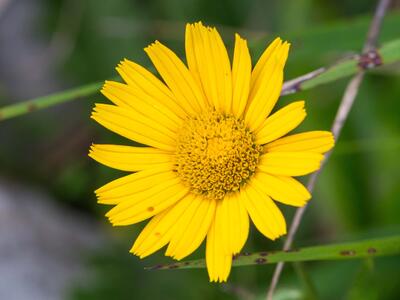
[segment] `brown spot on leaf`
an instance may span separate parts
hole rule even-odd
[[[146,209],[150,212],[154,211],[154,207],[151,206]]]
[[[172,265],[167,268],[171,269],[175,269],[179,267],[178,265]]]
[[[298,252],[301,250],[297,249],[289,249],[284,251],[287,253],[296,252]]]
[[[161,234],[160,232],[155,232],[154,235],[158,237],[162,235]]]
[[[340,255],[345,256],[353,256],[357,253],[353,250],[344,250],[340,252]]]
[[[264,258],[258,258],[254,261],[258,264],[264,264],[268,261]]]
[[[369,247],[367,251],[368,253],[369,254],[375,254],[377,251],[375,248],[371,247],[370,248]]]
[[[29,103],[27,107],[28,112],[32,112],[36,110],[37,108],[36,104],[32,103]]]
[[[163,265],[159,264],[159,265],[152,266],[152,267],[148,269],[152,270],[156,270],[159,269],[163,267]]]

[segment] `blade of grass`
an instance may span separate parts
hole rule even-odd
[[[299,262],[325,260],[337,260],[356,259],[370,257],[376,257],[400,254],[400,235],[396,235],[390,237],[371,239],[361,241],[339,244],[326,245],[302,248],[295,250],[250,253],[244,253],[234,257],[233,264],[234,267],[243,266],[271,264],[281,262]],[[181,269],[204,268],[206,267],[204,259],[179,262],[173,264],[159,265],[146,268],[147,269],[167,270],[168,269]]]
[[[378,38],[386,12],[390,4],[391,0],[378,0],[374,15],[368,30],[361,57],[365,56],[366,60],[361,59],[359,64],[361,67],[351,79],[347,85],[337,111],[331,130],[337,143],[344,125],[348,117],[357,95],[361,84],[365,75],[365,71],[372,66],[378,65],[382,63],[382,59],[377,50]],[[292,246],[294,238],[302,220],[304,213],[308,207],[306,205],[297,209],[289,229],[288,234],[283,247],[284,250],[289,250]],[[284,266],[284,262],[279,262],[276,267],[270,284],[267,291],[266,300],[272,300],[275,289],[277,285]],[[307,188],[311,194],[314,189],[317,179],[330,157],[332,150],[326,154],[319,170],[311,175],[307,184]]]
[[[365,39],[365,33],[368,29],[372,18],[371,14],[367,16],[358,16],[348,19],[336,21],[326,24],[322,24],[314,28],[309,30],[290,33],[285,32],[279,33],[283,38],[289,40],[293,45],[293,52],[289,59],[293,62],[306,61],[312,63],[316,57],[325,56],[329,53],[335,55],[342,52],[359,52]],[[386,15],[380,34],[380,42],[385,43],[398,37],[398,29],[400,26],[400,15],[399,11],[393,10]],[[263,39],[250,41],[249,44],[253,52],[259,54],[264,50],[266,44],[264,36]],[[267,37],[273,38],[272,34]]]
[[[289,81],[284,84],[281,94],[284,95],[294,93],[298,91],[312,88],[318,85],[334,81],[351,75],[356,73],[361,69],[372,69],[382,65],[386,65],[400,60],[400,39],[385,43],[380,50],[373,52],[374,56],[363,55],[355,56],[345,59],[327,68],[322,68]],[[92,95],[98,92],[103,83],[98,82],[50,95],[36,98],[23,102],[0,108],[0,121],[8,119],[32,112],[41,109],[46,108]]]
[[[364,40],[364,34],[368,29],[372,17],[369,15],[360,15],[349,18],[322,23],[306,30],[296,31],[291,32],[285,31],[276,33],[267,30],[255,30],[247,28],[226,26],[226,24],[215,24],[224,37],[228,40],[227,44],[232,46],[232,40],[228,41],[235,33],[240,32],[243,36],[248,38],[249,46],[254,54],[258,56],[265,50],[266,40],[270,40],[278,35],[292,42],[295,52],[291,54],[290,60],[293,61],[315,60],[316,55],[323,55],[328,52],[359,51],[360,47]],[[152,35],[156,32],[160,40],[173,40],[179,42],[185,41],[182,32],[186,22],[171,22],[163,20],[152,20],[151,23],[143,22],[137,20],[133,21],[126,17],[113,17],[111,21],[117,20],[122,27],[139,27],[143,30],[149,30],[147,34]],[[398,37],[398,29],[400,26],[400,13],[394,10],[388,13],[385,19],[385,24],[381,31],[381,41],[385,42]],[[119,33],[114,38],[130,38],[136,34],[135,30],[130,34],[122,35]],[[333,48],[332,41],[335,41]]]
[[[67,102],[91,95],[97,93],[103,84],[103,82],[97,82],[75,88],[45,96],[36,98],[19,103],[14,104],[4,107],[0,109],[0,120],[4,120],[8,119],[29,113],[42,109],[50,107]]]
[[[303,89],[309,89],[314,87],[318,85],[334,81],[341,78],[350,76],[354,74],[360,70],[360,68],[372,68],[376,66],[376,64],[385,64],[387,65],[399,60],[400,58],[400,39],[385,43],[377,52],[375,57],[375,52],[368,52],[366,55],[356,56],[343,61],[342,62],[332,66],[330,69],[316,77],[305,82],[301,87]]]

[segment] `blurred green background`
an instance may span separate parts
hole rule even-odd
[[[35,261],[22,263],[14,278],[10,271],[19,266],[0,267],[0,299],[23,299],[21,295],[30,295],[29,299],[213,299],[263,299],[274,268],[270,265],[232,269],[228,284],[210,284],[205,270],[145,271],[143,267],[169,261],[159,253],[142,261],[127,252],[143,225],[112,229],[103,216],[107,208],[98,206],[92,190],[123,174],[97,164],[86,156],[91,142],[122,144],[126,141],[102,128],[88,118],[94,102],[107,102],[101,94],[6,121],[0,123],[0,219],[15,214],[9,221],[0,222],[1,233],[8,231],[0,240],[0,254],[5,262],[9,256],[19,263],[32,255],[32,251],[48,255],[45,259],[66,267],[58,269],[53,266],[35,265]],[[121,59],[128,58],[147,66],[151,65],[142,48],[156,39],[165,43],[182,56],[184,48],[184,23],[200,20],[219,29],[231,51],[234,33],[239,32],[249,40],[254,61],[269,42],[278,35],[293,42],[285,76],[290,79],[360,51],[377,1],[370,0],[286,0],[282,1],[242,0],[97,1],[93,0],[32,0],[4,1],[0,2],[0,106],[116,76],[114,68]],[[296,247],[389,235],[400,232],[400,159],[400,65],[395,65],[368,73],[362,85],[356,102],[331,158],[319,179],[312,201],[296,239]],[[367,261],[321,262],[303,264],[304,269],[314,285],[319,299],[400,299],[400,257],[389,257]],[[348,79],[343,79],[308,91],[283,97],[277,107],[294,100],[306,99],[308,117],[298,130],[329,129]],[[311,299],[306,286],[292,265],[287,264],[274,299]],[[380,43],[400,37],[400,1],[393,1],[383,26]],[[282,241],[270,242],[253,229],[244,250],[249,252],[282,248]],[[20,243],[13,225],[21,222],[29,240]],[[38,210],[33,219],[29,207],[37,205],[51,206],[51,210]],[[281,206],[289,223],[296,209]],[[189,258],[205,257],[203,247]],[[57,245],[46,252],[43,245]],[[70,261],[78,271],[71,273]],[[15,250],[7,246],[15,241]],[[27,285],[32,289],[22,294]],[[72,275],[63,278],[63,271]],[[41,223],[38,228],[32,219]],[[34,270],[25,272],[29,265]],[[88,236],[94,240],[88,244]],[[53,283],[58,278],[61,283]]]

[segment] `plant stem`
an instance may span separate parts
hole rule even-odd
[[[0,109],[0,120],[8,119],[29,113],[35,111],[53,106],[83,97],[91,95],[96,93],[101,87],[103,83],[92,83],[87,85],[57,93],[42,97],[35,98],[27,101],[10,105]]]
[[[351,75],[357,73],[360,69],[367,70],[375,68],[383,64],[387,65],[400,60],[400,39],[386,43],[380,48],[379,52],[369,52],[365,54],[352,56],[338,62],[328,67],[323,67],[288,81],[284,83],[281,93],[281,95],[285,95],[295,93],[301,90],[309,89],[319,85],[334,81]],[[0,120],[8,119],[32,112],[41,109],[46,108],[92,95],[98,92],[102,84],[101,82],[86,85],[65,91],[42,97],[37,98],[0,108]],[[116,78],[111,79],[116,81]]]
[[[331,244],[307,247],[284,251],[266,251],[254,253],[244,253],[236,255],[232,263],[232,267],[240,267],[244,266],[273,264],[281,262],[297,262],[316,261],[339,260],[350,260],[366,258],[371,258],[394,255],[400,255],[400,235],[392,235],[394,236],[381,237],[336,244]],[[197,259],[199,260],[182,261],[169,264],[163,264],[144,268],[148,270],[168,270],[183,269],[206,268],[206,264],[205,259]]]
[[[348,116],[358,92],[359,87],[365,74],[365,69],[361,68],[358,72],[350,81],[345,91],[332,126],[332,131],[337,142],[344,124]],[[375,49],[383,18],[391,0],[379,0],[374,17],[370,26],[365,44],[363,48],[363,54],[367,54]],[[300,224],[305,211],[306,211],[307,205],[297,209],[293,220],[289,230],[288,236],[284,244],[283,250],[287,250],[291,248],[294,238]],[[277,285],[284,265],[283,261],[276,266],[276,267],[268,290],[266,300],[273,300],[273,295]],[[332,152],[329,152],[326,156],[319,170],[311,175],[307,187],[311,194],[312,193],[318,176],[329,158]]]

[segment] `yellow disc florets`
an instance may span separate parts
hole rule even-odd
[[[246,128],[244,121],[235,117],[235,116],[218,113],[213,110],[198,115],[187,120],[182,127],[179,133],[176,156],[176,170],[185,183],[189,185],[194,193],[200,194],[215,199],[222,199],[229,192],[237,191],[243,183],[247,181],[254,172],[258,163],[259,156],[262,152],[262,146],[255,143],[253,133]]]

